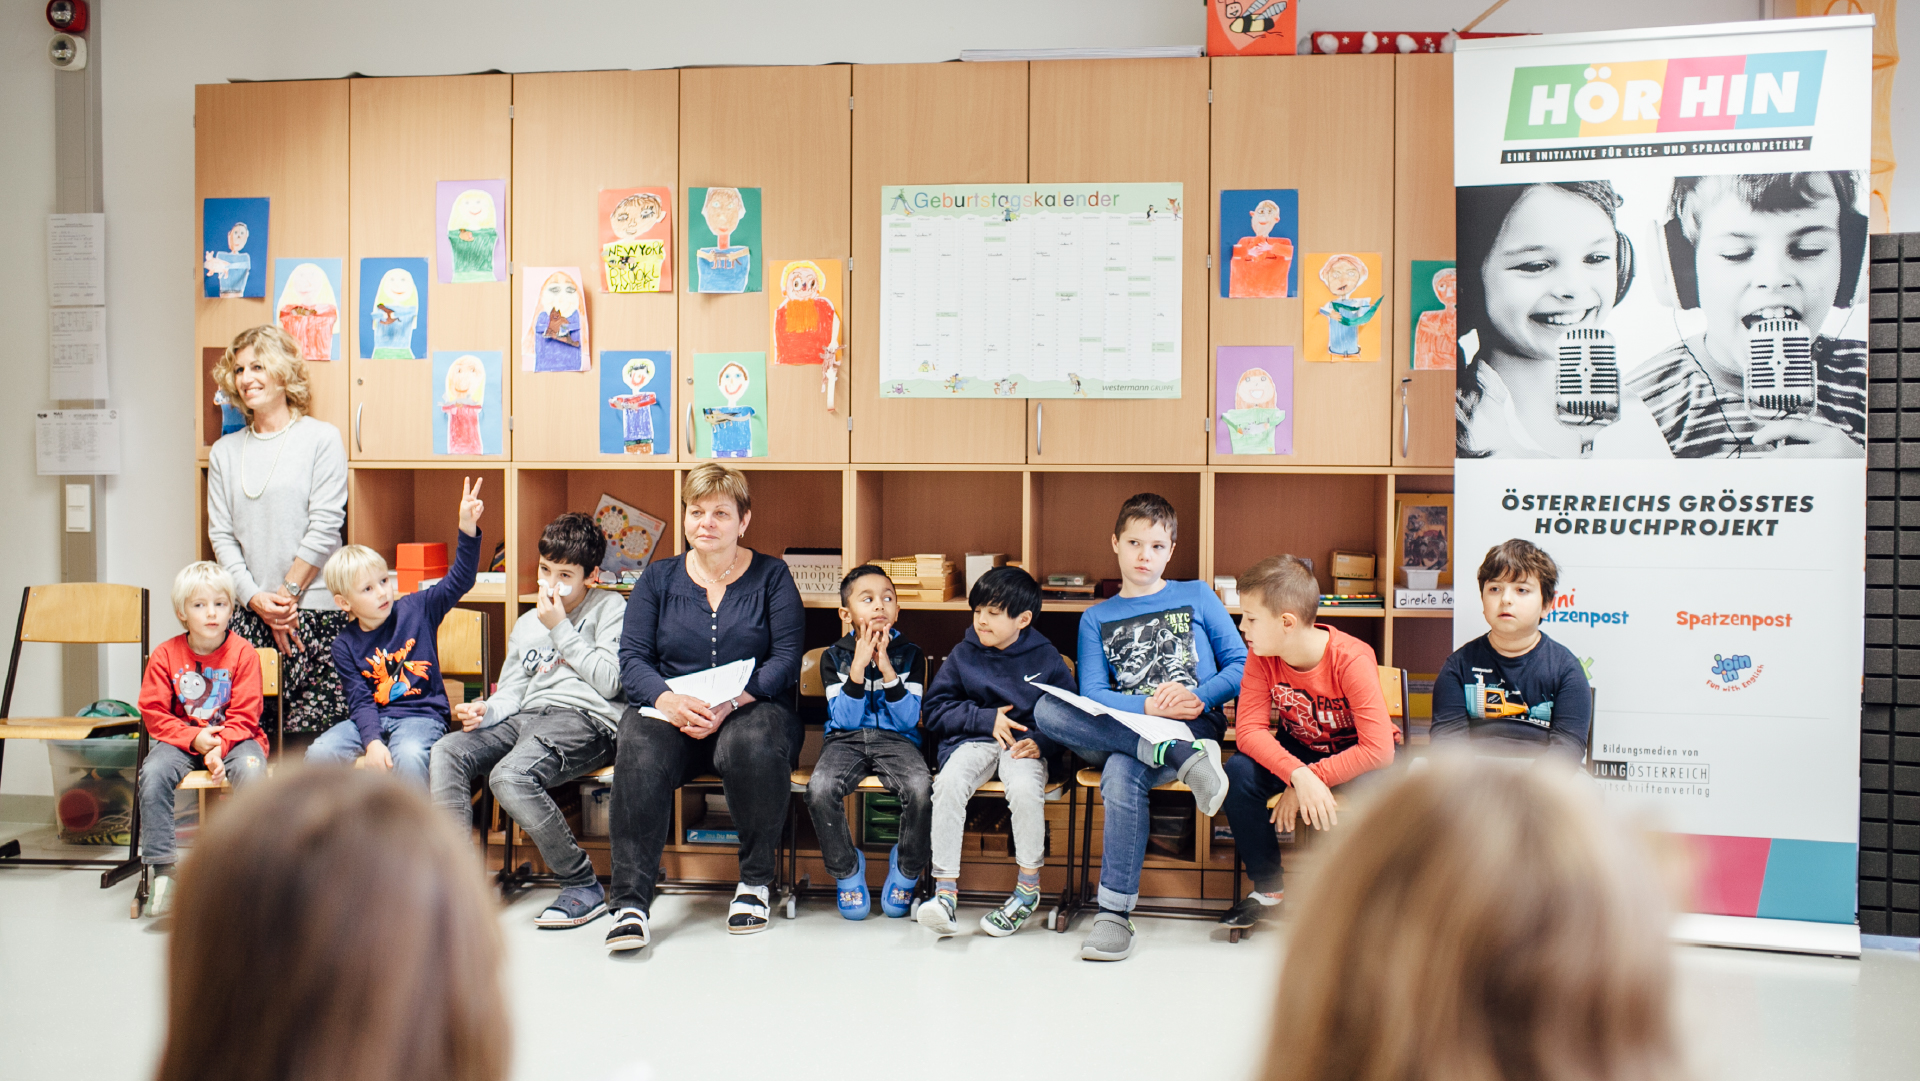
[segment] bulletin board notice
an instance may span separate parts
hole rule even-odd
[[[1182,185],[1178,183],[885,186],[881,187],[880,390],[882,397],[1155,398],[1181,394]]]

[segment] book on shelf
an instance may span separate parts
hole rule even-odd
[[[1378,609],[1384,607],[1383,598],[1378,594],[1348,595],[1329,594],[1320,596],[1319,607],[1326,608]]]
[[[689,828],[686,832],[686,844],[736,845],[740,842],[737,829],[723,829]]]

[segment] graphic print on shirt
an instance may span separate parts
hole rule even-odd
[[[416,640],[409,638],[400,649],[390,652],[376,648],[372,656],[363,660],[371,668],[362,670],[362,675],[373,681],[374,687],[373,693],[376,703],[383,706],[403,697],[423,694],[425,689],[418,681],[426,678],[432,666],[428,661],[410,661],[406,659]]]
[[[554,670],[561,663],[565,663],[560,659],[557,647],[542,649],[536,647],[526,650],[521,661],[523,672],[530,677],[544,675]]]
[[[176,701],[182,715],[210,726],[224,724],[226,707],[231,699],[232,676],[229,669],[205,669],[183,666],[174,672],[172,680]]]
[[[1472,721],[1499,720],[1513,720],[1551,730],[1553,702],[1549,700],[1530,707],[1518,691],[1510,687],[1497,669],[1476,667],[1470,668],[1474,680],[1464,685],[1467,712]]]
[[[1194,640],[1194,610],[1190,605],[1101,624],[1103,651],[1109,667],[1111,688],[1115,693],[1147,696],[1161,683],[1174,682],[1190,688],[1199,686],[1198,663]]]
[[[1322,755],[1332,755],[1357,744],[1359,736],[1347,697],[1333,698],[1311,695],[1283,682],[1275,682],[1270,692],[1273,721],[1281,731],[1302,745]]]

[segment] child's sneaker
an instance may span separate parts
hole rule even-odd
[[[637,908],[622,908],[615,914],[615,922],[605,939],[606,948],[612,952],[623,952],[644,948],[650,944],[650,928],[648,912]]]
[[[836,879],[836,893],[838,910],[843,917],[849,920],[863,920],[870,914],[870,900],[866,877],[866,863],[864,853],[856,849],[855,853],[857,861],[855,872],[848,877]]]
[[[174,900],[175,876],[170,872],[155,872],[150,880],[148,897],[144,913],[147,918],[160,918],[170,915]]]
[[[770,924],[769,887],[764,885],[755,887],[740,882],[729,906],[726,928],[730,934],[750,934],[765,930]]]
[[[1005,902],[983,915],[979,925],[984,932],[995,937],[1007,937],[1017,932],[1032,915],[1037,907],[1039,894],[1017,888]]]
[[[919,880],[904,875],[898,868],[899,847],[897,843],[889,852],[889,873],[882,890],[881,905],[884,914],[890,918],[902,918],[910,913]]]
[[[1126,916],[1103,910],[1097,914],[1091,929],[1081,948],[1080,957],[1085,960],[1096,961],[1117,961],[1126,959],[1130,954],[1134,939],[1134,927]]]
[[[941,938],[953,936],[958,932],[957,912],[952,895],[937,891],[934,897],[921,903],[916,916],[917,922]]]
[[[1201,815],[1212,816],[1218,812],[1228,792],[1229,783],[1222,764],[1220,743],[1213,740],[1198,740],[1193,743],[1195,751],[1180,768],[1176,778],[1190,787]]]
[[[545,929],[563,929],[581,926],[596,919],[607,911],[606,896],[603,887],[596,881],[589,884],[564,888],[554,902],[541,912],[534,921],[537,927]]]
[[[1257,894],[1250,893],[1221,916],[1218,922],[1221,926],[1231,929],[1250,929],[1261,919],[1275,917],[1279,914],[1282,901],[1278,899],[1266,900]]]

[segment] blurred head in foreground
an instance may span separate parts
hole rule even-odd
[[[495,913],[471,850],[424,797],[376,771],[308,769],[257,786],[235,797],[213,817],[182,868],[169,961],[169,1019],[158,1081],[501,1081],[509,1061],[509,1023],[500,981],[501,949]]]
[[[1680,1060],[1670,1019],[1671,977],[1665,885],[1642,841],[1602,813],[1597,792],[1581,775],[1464,759],[1437,759],[1384,793],[1323,860],[1293,921],[1265,1077],[1274,1081],[1655,1081],[1678,1076]]]

